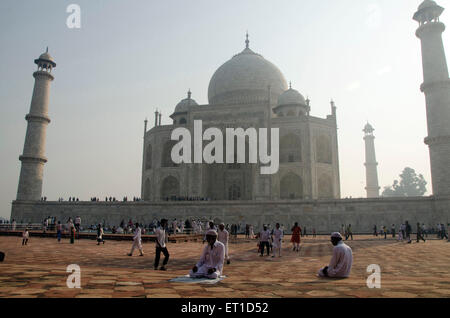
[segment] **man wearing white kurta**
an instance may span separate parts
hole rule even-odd
[[[140,252],[140,256],[141,256],[145,255],[143,253],[141,237],[141,229],[138,223],[136,223],[135,226],[136,226],[135,233],[133,239],[133,244],[130,253],[127,255],[131,257],[135,248],[138,248]]]
[[[278,254],[280,258],[281,256],[281,248],[283,235],[283,231],[280,227],[280,225],[281,224],[277,223],[275,228],[272,233],[273,249],[273,253],[272,257],[275,257],[276,252],[278,251]]]
[[[225,248],[225,257],[227,261],[227,264],[230,264],[230,261],[228,253],[228,249],[229,233],[225,228],[225,224],[223,223],[222,222],[219,226],[218,235],[218,241],[219,241],[224,244]]]
[[[324,267],[320,269],[318,275],[322,277],[343,278],[349,277],[352,265],[353,259],[352,252],[351,248],[342,241],[342,237],[339,232],[334,232],[331,236],[331,241],[334,246],[333,251],[333,255],[329,265]]]
[[[155,232],[156,238],[155,243],[156,241],[156,247],[155,258],[154,269],[157,270],[159,264],[161,251],[163,253],[164,257],[163,264],[160,269],[161,270],[166,270],[165,265],[167,265],[169,258],[169,253],[167,249],[166,244],[168,241],[167,233],[165,229],[167,224],[167,220],[166,219],[162,219],[160,223],[160,227],[157,228]]]
[[[201,257],[199,261],[193,268],[189,273],[190,277],[194,278],[198,278],[205,277],[211,279],[215,279],[220,277],[222,273],[223,266],[225,254],[225,247],[223,243],[217,241],[217,232],[214,230],[209,230],[206,234],[206,238],[208,243],[204,248]]]

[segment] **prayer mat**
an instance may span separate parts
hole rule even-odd
[[[190,275],[186,275],[184,276],[176,277],[176,278],[169,280],[169,282],[188,283],[198,283],[211,284],[215,284],[227,277],[223,275],[218,278],[214,279],[202,278],[192,278],[188,276]]]

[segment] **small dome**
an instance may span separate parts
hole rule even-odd
[[[418,11],[422,10],[426,8],[437,6],[437,3],[435,1],[431,0],[424,0],[426,1],[422,2],[418,8]]]
[[[187,112],[190,106],[196,106],[198,105],[196,101],[191,98],[191,93],[192,92],[188,91],[188,97],[182,100],[176,105],[174,114],[175,113]]]
[[[375,129],[368,123],[367,123],[364,128],[363,132],[370,133],[372,133]]]
[[[278,106],[287,105],[306,105],[306,103],[305,99],[298,91],[291,88],[289,88],[289,89],[280,95],[278,99]]]
[[[48,62],[54,67],[56,66],[56,64],[54,60],[50,54],[48,52],[48,46],[46,52],[42,53],[39,57],[39,58],[35,60],[36,65],[37,64],[41,61]]]

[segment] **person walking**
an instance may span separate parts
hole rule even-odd
[[[165,271],[166,269],[165,265],[166,266],[168,262],[170,256],[166,246],[168,239],[167,233],[165,229],[168,221],[165,219],[161,219],[160,224],[160,226],[155,230],[156,240],[155,239],[156,247],[154,266],[154,269],[157,270],[159,265],[160,258],[161,252],[162,252],[164,256],[163,265],[159,269]]]
[[[374,236],[378,236],[377,227],[378,226],[374,225],[373,230],[373,234]]]
[[[249,226],[250,234],[250,238],[253,239],[255,238],[254,229],[253,225],[251,225]]]
[[[387,239],[387,227],[385,226],[383,226],[383,229],[384,239]]]
[[[395,224],[392,224],[391,229],[391,233],[393,238],[395,238]]]
[[[100,245],[101,241],[104,245],[105,243],[105,242],[103,238],[104,233],[103,228],[101,224],[98,224],[97,229],[97,245]]]
[[[278,256],[281,257],[282,240],[283,236],[283,232],[280,228],[280,224],[278,223],[276,223],[276,227],[275,228],[272,232],[273,252],[273,253],[272,257],[274,258],[278,250]]]
[[[347,227],[346,234],[346,239],[347,241],[348,237],[351,237],[351,240],[353,240],[353,237],[351,224],[350,223]]]
[[[291,241],[293,245],[293,251],[295,251],[299,252],[301,239],[300,240],[301,232],[302,232],[300,227],[298,226],[298,222],[295,222],[295,223],[292,229],[291,230],[292,232]]]
[[[70,244],[74,244],[75,237],[76,231],[74,224],[70,221],[69,223],[70,229],[69,227],[70,235]]]
[[[140,252],[140,256],[144,256],[143,251],[141,237],[141,229],[139,223],[136,223],[135,226],[135,233],[133,237],[133,244],[130,253],[126,254],[129,256],[132,256],[134,249],[138,248]]]
[[[446,238],[448,241],[448,236],[446,232],[446,228],[445,228],[444,224],[441,224],[442,238],[442,239]]]
[[[23,231],[22,238],[23,238],[22,242],[22,245],[27,245],[29,238],[29,232],[27,228]]]
[[[425,243],[425,240],[423,236],[421,226],[419,222],[417,222],[417,243],[419,243],[419,239],[422,239]]]
[[[217,240],[224,244],[225,250],[225,258],[227,262],[227,264],[230,264],[230,260],[228,252],[229,252],[229,248],[228,244],[229,238],[229,232],[225,229],[225,225],[226,224],[222,223],[219,225],[219,229],[217,232],[217,236],[218,234]]]
[[[408,222],[407,220],[405,223],[405,225],[406,239],[408,240],[408,244],[412,243],[411,242],[411,238],[410,236],[412,231],[411,226]]]
[[[59,244],[61,242],[62,230],[62,225],[60,221],[58,221],[58,223],[56,227],[57,231],[57,240]]]
[[[267,256],[269,256],[270,252],[270,242],[269,244],[270,236],[270,232],[265,224],[263,227],[263,229],[260,233],[259,238],[260,236],[260,249],[261,253],[260,256],[263,256],[264,252],[264,247],[266,247],[267,251]]]

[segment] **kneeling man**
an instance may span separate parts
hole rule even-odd
[[[221,277],[223,266],[225,254],[225,247],[223,243],[217,241],[217,232],[211,229],[206,232],[206,239],[208,243],[204,248],[201,257],[199,261],[193,268],[189,273],[190,277],[195,278],[199,278],[204,277],[214,279]]]
[[[331,260],[328,266],[320,269],[318,275],[322,277],[344,278],[349,277],[353,260],[351,248],[342,241],[342,237],[340,233],[334,232],[331,236],[331,242],[334,246],[333,251],[333,255]]]

